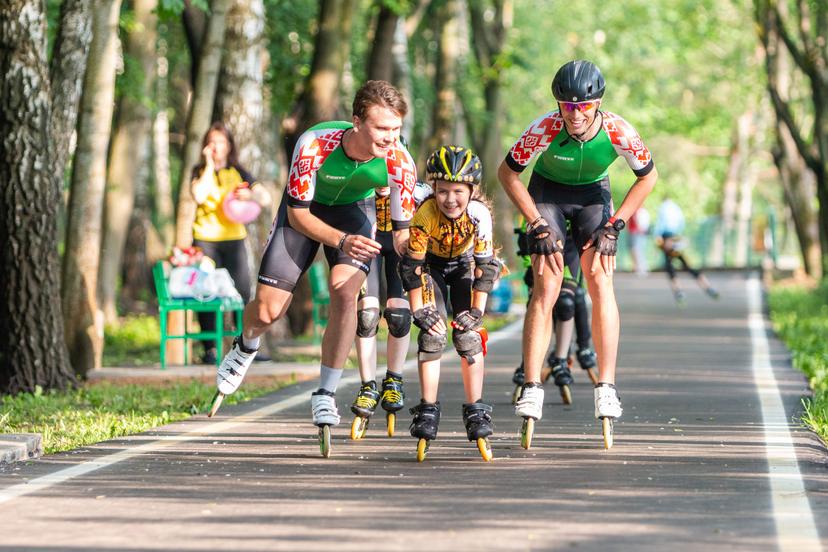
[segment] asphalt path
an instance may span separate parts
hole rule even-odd
[[[615,280],[623,327],[617,380],[625,415],[616,423],[615,447],[605,452],[598,423],[593,418],[592,389],[584,372],[575,370],[574,405],[564,407],[554,386],[547,386],[544,417],[537,425],[532,450],[521,450],[518,435],[520,423],[510,404],[512,370],[520,362],[519,323],[499,333],[488,354],[485,399],[494,405],[494,461],[486,464],[465,437],[461,417],[462,388],[456,355],[447,351],[441,386],[443,417],[439,434],[424,464],[416,463],[416,441],[406,433],[410,416],[403,410],[396,438],[387,438],[379,415],[361,442],[347,440],[351,416],[347,411],[358,382],[350,372],[337,396],[344,423],[334,429],[333,457],[321,458],[308,404],[312,383],[299,384],[245,404],[222,409],[215,420],[200,416],[146,433],[0,470],[0,550],[194,550],[599,550],[821,550],[828,534],[828,476],[825,445],[796,421],[807,383],[790,366],[788,351],[766,331],[756,279],[745,273],[723,273],[711,277],[723,297],[713,302],[685,279],[687,306],[676,307],[661,273],[642,278],[620,273]],[[406,380],[409,406],[418,400],[415,370],[409,367]]]

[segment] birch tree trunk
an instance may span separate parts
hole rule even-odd
[[[117,33],[121,0],[96,0],[93,4],[93,37],[85,79],[78,134],[78,144],[75,156],[68,211],[67,233],[63,267],[63,307],[66,341],[73,367],[78,374],[84,375],[90,370],[100,367],[103,343],[103,317],[99,309],[96,295],[100,255],[102,212],[106,174],[107,153],[112,122],[117,46]]]
[[[46,21],[42,2],[38,0],[4,0],[0,5],[0,95],[0,181],[0,260],[2,266],[15,268],[0,271],[0,393],[32,392],[38,385],[46,389],[67,387],[75,381],[64,340],[60,301],[59,258],[57,247],[57,222],[61,196],[61,180],[55,171],[51,155],[55,150],[50,144],[50,83],[46,60]],[[54,64],[82,72],[86,55],[78,55],[85,42],[82,28],[76,28],[80,37],[73,47],[60,48],[61,55],[73,58],[77,63],[63,65],[59,59]],[[69,100],[59,109],[68,129],[72,127],[76,113],[71,107],[77,103]],[[89,16],[87,6],[80,4],[80,21]],[[62,89],[65,77],[59,76],[58,80]],[[69,18],[64,11],[62,28]],[[69,99],[61,92],[56,95]]]
[[[125,54],[137,62],[137,67],[127,67],[128,71],[136,72],[129,81],[140,85],[132,94],[125,94],[120,101],[117,123],[113,136],[107,182],[104,217],[104,228],[98,284],[99,299],[106,323],[114,323],[117,319],[116,290],[122,262],[127,233],[132,219],[136,188],[146,189],[149,176],[151,141],[152,115],[148,106],[153,90],[156,60],[157,19],[155,12],[158,0],[133,0],[134,23],[125,41]],[[146,216],[146,210],[138,212]]]
[[[457,55],[459,47],[458,32],[458,4],[456,0],[447,0],[438,9],[440,25],[439,30],[439,49],[435,79],[436,99],[432,115],[433,127],[431,138],[428,143],[428,150],[432,151],[441,145],[452,143],[454,138],[453,133],[455,128],[457,100],[456,84],[457,76]]]
[[[167,57],[167,44],[165,40],[161,39],[158,44],[157,57],[156,90],[155,94],[156,106],[156,112],[153,124],[153,177],[154,191],[152,195],[160,237],[165,250],[169,250],[173,246],[175,234],[173,194],[172,190],[170,168],[170,148],[169,144],[170,136],[169,118],[167,113],[168,103],[167,89],[169,64]]]
[[[187,121],[187,138],[184,150],[179,190],[178,209],[176,227],[176,244],[185,247],[192,244],[192,225],[194,220],[196,207],[190,191],[191,170],[197,164],[201,154],[201,142],[211,123],[223,47],[226,15],[230,0],[212,0],[210,4],[210,14],[198,64],[198,72],[190,110]]]

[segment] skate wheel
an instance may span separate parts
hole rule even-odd
[[[602,428],[604,441],[604,445],[607,450],[611,449],[613,445],[613,422],[612,418],[606,417],[602,419]]]
[[[395,413],[389,412],[386,417],[387,421],[387,433],[388,437],[393,437],[395,430],[395,424],[396,418]]]
[[[528,450],[531,446],[533,436],[535,419],[530,417],[529,417],[524,419],[521,429],[520,438],[521,436],[521,445],[524,449]]]
[[[351,440],[358,440],[362,439],[367,431],[368,421],[369,419],[358,416],[353,419],[351,430]]]
[[[425,439],[422,438],[418,440],[417,451],[417,458],[418,462],[422,462],[425,460],[428,450],[429,446],[429,442]]]
[[[329,458],[331,454],[331,440],[330,425],[324,425],[319,428],[319,443],[321,455],[325,458]]]
[[[599,383],[598,376],[593,368],[588,368],[587,371],[589,377],[593,385],[597,385]]]
[[[512,395],[512,405],[515,405],[519,399],[521,394],[522,386],[520,385],[516,385]]]
[[[493,456],[492,450],[488,438],[477,438],[477,446],[480,453],[483,459],[488,462],[492,460]]]
[[[210,409],[208,413],[208,417],[213,417],[220,407],[222,403],[225,396],[223,393],[217,391],[213,398]]]
[[[560,392],[564,405],[572,405],[572,400],[571,390],[569,385],[564,385],[560,387]]]

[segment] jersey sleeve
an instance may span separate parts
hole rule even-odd
[[[427,254],[429,241],[436,219],[436,209],[434,201],[425,201],[416,212],[411,220],[409,228],[410,230],[408,248],[410,252],[419,255]]]
[[[390,204],[392,229],[397,230],[407,228],[414,214],[415,209],[414,190],[417,179],[417,172],[415,163],[406,148],[399,143],[386,155],[386,164],[388,176],[388,184],[391,188],[391,197]]]
[[[633,126],[618,115],[608,112],[604,112],[603,126],[612,143],[618,155],[624,158],[637,177],[645,176],[655,167],[650,152]]]
[[[467,209],[467,213],[475,224],[476,231],[474,240],[473,253],[475,260],[479,262],[490,259],[494,255],[493,240],[493,223],[491,214],[487,206],[481,202],[477,201],[471,201]]]
[[[301,135],[294,149],[288,177],[288,206],[296,208],[308,208],[314,196],[316,181],[316,173],[330,153],[338,147],[345,131],[344,129],[311,129]]]
[[[563,120],[558,112],[554,111],[543,115],[532,122],[512,147],[504,160],[512,170],[519,173],[526,169],[534,157],[546,150],[563,127]]]

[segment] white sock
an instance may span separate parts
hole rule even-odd
[[[260,345],[261,338],[257,337],[250,339],[246,338],[243,334],[241,337],[241,342],[244,347],[249,350],[258,350]]]
[[[320,388],[335,394],[339,382],[341,378],[343,370],[320,365]]]

